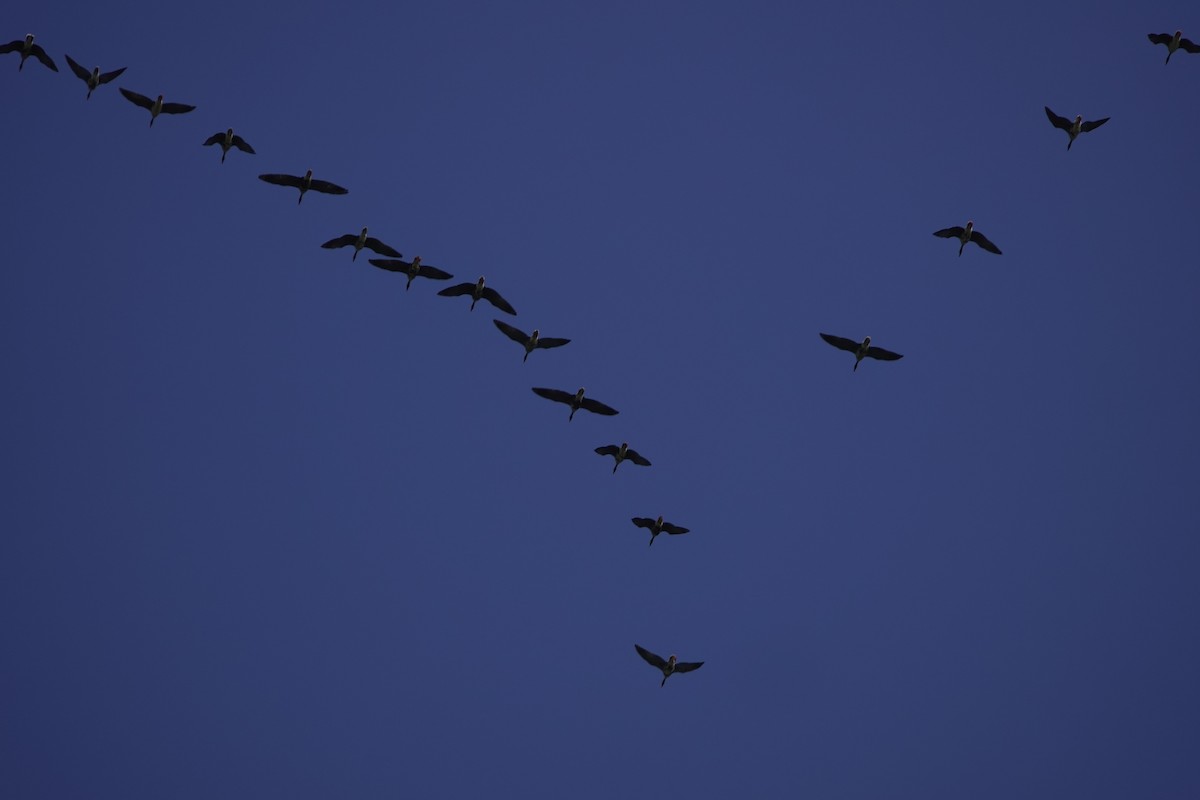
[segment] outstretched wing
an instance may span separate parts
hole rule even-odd
[[[367,237],[364,243],[364,246],[382,255],[394,258],[401,258],[402,254],[374,237]]]
[[[879,347],[871,346],[866,350],[866,356],[879,360],[892,361],[901,359],[903,356]]]
[[[510,339],[523,345],[526,344],[529,338],[526,334],[518,329],[499,320],[493,320],[495,326]]]
[[[648,518],[640,518],[636,517],[631,519],[635,526],[648,529],[653,529],[656,521]]]
[[[620,450],[619,446],[615,445],[608,445],[595,448],[594,452],[603,456],[615,456],[619,454]]]
[[[406,273],[411,266],[409,262],[393,259],[385,259],[373,258],[368,260],[368,263],[381,269],[393,272]]]
[[[704,664],[704,662],[680,662],[676,661],[674,672],[688,672],[696,670]]]
[[[203,146],[211,146],[223,142],[225,134],[222,132],[217,132],[203,142]]]
[[[1193,42],[1185,38],[1181,38],[1178,48],[1182,49],[1191,54],[1195,54],[1200,53],[1200,46]]]
[[[236,134],[232,138],[232,145],[244,152],[251,154],[255,154],[254,150],[243,138]]]
[[[1000,249],[984,236],[976,230],[973,230],[971,240],[984,249],[997,255],[1001,254]]]
[[[664,669],[667,665],[667,661],[655,654],[635,643],[635,647],[639,655],[650,664],[660,670]],[[680,668],[676,663],[676,671]]]
[[[539,339],[536,345],[537,348],[550,348],[559,347],[569,343],[570,339],[551,337],[538,338]]]
[[[495,307],[504,312],[515,316],[517,312],[500,294],[490,287],[485,286],[481,294],[482,298],[487,300]]]
[[[538,387],[532,387],[532,391],[536,394],[546,399],[570,405],[572,404],[575,396],[575,394],[562,390]]]
[[[1050,122],[1056,127],[1065,131],[1069,132],[1072,126],[1072,121],[1057,115],[1050,110],[1048,106],[1044,106],[1045,112]]]
[[[105,73],[101,73],[98,77],[99,84],[105,84],[110,82],[121,75],[127,68],[122,67],[116,70]]]
[[[297,188],[303,188],[303,180],[301,177],[283,174],[260,174],[258,179],[272,184]]]
[[[417,274],[422,277],[437,280],[447,280],[453,277],[451,274],[432,266],[422,265]]]
[[[1173,38],[1172,34],[1164,33],[1159,34],[1148,34],[1148,39],[1154,44],[1169,45]]]
[[[44,65],[53,71],[58,72],[58,68],[52,59],[40,45],[34,44],[29,52],[40,61]]]
[[[327,181],[314,179],[310,182],[310,189],[327,194],[342,195],[348,194],[348,190],[342,187]]]
[[[590,398],[584,397],[580,403],[580,407],[585,410],[598,414],[609,416],[617,415],[619,412],[607,405]]]
[[[664,522],[662,528],[663,531],[669,534],[674,535],[686,534],[691,530],[680,526],[679,526],[669,522]]]
[[[1106,117],[1095,121],[1086,121],[1081,124],[1081,132],[1087,132],[1095,129],[1106,123],[1110,118]]]
[[[954,226],[948,228],[942,229],[934,232],[933,235],[942,238],[960,238],[965,229],[960,226]]]
[[[174,114],[181,114],[190,112],[194,110],[197,106],[180,103],[168,103],[164,102],[161,109],[161,113]]]
[[[348,234],[332,239],[322,244],[321,247],[327,249],[334,249],[353,245],[357,242],[358,236],[353,234]]]
[[[436,293],[440,296],[452,297],[472,294],[476,286],[475,283],[464,282],[447,288]]]
[[[145,109],[150,110],[153,108],[154,102],[148,97],[121,87],[119,91],[129,101]]]
[[[15,40],[0,46],[0,54],[5,54],[20,51],[24,45],[24,40]]]
[[[651,462],[647,459],[639,454],[637,451],[627,448],[626,454],[626,458],[636,464],[642,466],[651,466]]]
[[[818,334],[828,343],[840,349],[856,353],[860,345],[859,343],[846,338],[823,333]]]
[[[65,54],[66,60],[71,70],[77,77],[86,82],[90,82],[91,73],[72,59],[69,54]]]

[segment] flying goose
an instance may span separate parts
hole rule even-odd
[[[702,666],[704,662],[679,662],[676,655],[672,654],[666,660],[635,643],[635,647],[639,655],[650,664],[663,673],[663,679],[659,687],[665,686],[666,681],[672,674],[693,671]]]
[[[660,515],[657,519],[643,518],[636,517],[632,518],[632,523],[639,527],[648,529],[652,535],[649,544],[651,547],[654,540],[659,534],[664,532],[671,535],[679,535],[689,533],[690,529],[681,527],[669,522],[664,522],[663,516]]]
[[[163,95],[158,95],[156,100],[152,100],[146,96],[133,92],[122,87],[118,90],[131,102],[151,112],[150,125],[152,127],[156,118],[160,113],[175,114],[181,114],[193,111],[196,107],[192,105],[177,103],[163,103]]]
[[[384,270],[406,274],[408,278],[405,289],[409,289],[414,278],[421,277],[437,280],[449,280],[453,275],[434,267],[423,265],[420,256],[415,256],[411,262],[395,259],[385,259],[373,258],[368,260],[370,264]]]
[[[1158,34],[1148,34],[1149,40],[1154,44],[1159,44],[1166,45],[1168,49],[1168,54],[1164,63],[1168,63],[1172,54],[1178,49],[1182,49],[1186,52],[1192,54],[1200,53],[1200,46],[1183,37],[1181,31],[1177,30],[1173,35],[1164,33]]]
[[[532,387],[533,392],[544,398],[569,405],[571,409],[569,421],[573,419],[574,414],[580,409],[607,416],[618,415],[618,411],[598,401],[584,397],[585,389],[581,387],[576,393],[555,389],[536,387]]]
[[[241,137],[233,132],[233,128],[229,128],[224,132],[219,132],[215,133],[203,142],[203,146],[220,145],[222,150],[221,163],[224,163],[227,154],[230,149],[235,147],[243,152],[251,154],[255,154],[254,149]]]
[[[513,308],[500,294],[490,287],[485,286],[485,280],[482,275],[476,283],[465,282],[449,287],[438,292],[439,296],[451,297],[465,295],[472,296],[472,302],[469,310],[473,310],[477,302],[481,299],[485,299],[501,311],[515,316],[517,312]]]
[[[1080,133],[1087,132],[1099,127],[1108,121],[1111,117],[1107,117],[1094,121],[1083,121],[1082,115],[1078,115],[1073,122],[1064,117],[1058,116],[1046,105],[1045,111],[1048,118],[1055,127],[1066,131],[1069,137],[1067,148],[1069,150],[1073,142]]]
[[[499,320],[493,320],[495,326],[509,338],[523,346],[525,351],[523,362],[527,361],[528,356],[534,349],[559,347],[569,343],[571,339],[547,337],[540,337],[540,331],[536,329],[529,335],[520,330]]]
[[[856,371],[859,363],[865,356],[881,360],[892,361],[900,359],[902,355],[877,347],[871,346],[871,337],[867,336],[861,343],[845,338],[824,333],[820,333],[821,338],[835,347],[855,354],[856,360],[852,371]]]
[[[30,33],[22,40],[15,40],[7,44],[0,45],[0,54],[15,52],[20,52],[19,71],[23,70],[24,61],[31,55],[53,71],[58,72],[58,68],[52,59],[40,45],[34,43],[34,35]]]
[[[636,451],[628,447],[627,443],[624,442],[619,446],[612,444],[595,448],[596,453],[603,456],[613,456],[615,460],[614,466],[612,471],[614,475],[622,461],[627,460],[641,466],[651,466],[651,462]]]
[[[348,194],[348,190],[328,181],[313,179],[311,169],[308,169],[303,177],[284,174],[262,174],[258,176],[260,180],[276,185],[287,186],[299,189],[300,193],[298,203],[302,202],[305,192],[311,190],[323,193],[338,195]]]
[[[374,237],[368,237],[368,228],[364,227],[359,234],[348,234],[329,240],[320,246],[326,249],[334,249],[349,246],[354,246],[352,261],[356,260],[358,252],[365,247],[381,255],[396,259],[402,258],[402,254]]]
[[[999,248],[974,228],[974,222],[969,220],[965,227],[955,226],[935,231],[933,235],[943,238],[958,238],[960,242],[959,256],[961,256],[966,243],[973,242],[987,251],[998,255],[1002,253]]]
[[[85,99],[89,99],[93,91],[101,85],[111,82],[125,71],[125,67],[106,73],[101,73],[98,65],[90,72],[83,67],[66,54],[65,58],[74,74],[88,85],[88,92]]]

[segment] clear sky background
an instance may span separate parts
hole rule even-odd
[[[1150,45],[1148,32],[1200,33],[1196,3],[485,3],[89,4],[21,1],[5,6],[3,41],[34,32],[61,70],[0,58],[5,191],[0,196],[0,421],[0,796],[14,798],[413,797],[1195,798],[1200,795],[1198,432],[1200,57]],[[518,309],[515,326],[574,341],[529,357],[492,327],[493,309],[381,271],[319,243],[366,226],[387,244],[471,282],[481,274]],[[350,190],[338,198],[266,185],[256,174],[309,170]],[[586,390],[621,413],[602,418],[537,398],[530,386]],[[820,331],[874,341],[905,359],[861,364],[817,338]],[[1070,149],[1042,106],[1111,121]],[[634,653],[634,644],[706,665],[666,683]],[[62,57],[127,73],[88,100]],[[118,95],[117,86],[199,108],[155,121]],[[973,218],[1003,256],[930,235]],[[648,545],[630,517],[661,515],[693,531]],[[612,469],[592,448],[624,440],[654,462]],[[199,145],[230,125],[258,150],[254,156]]]

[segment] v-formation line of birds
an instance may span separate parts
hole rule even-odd
[[[400,252],[369,234],[366,226],[357,234],[351,233],[332,238],[320,246],[326,249],[353,247],[352,260],[365,248],[385,258],[370,258],[367,263],[382,270],[407,275],[406,292],[416,277],[444,281],[454,276],[438,268],[423,264],[419,255],[406,262]],[[586,395],[583,387],[574,392],[537,386],[531,391],[543,398],[569,406],[568,422],[581,410],[604,416],[617,416],[618,410]],[[471,296],[471,311],[483,299],[502,312],[516,317],[515,308],[480,276],[475,282],[463,282],[441,290],[437,294],[444,297]],[[278,173],[259,174],[259,179],[270,184],[299,189],[298,205],[307,191],[344,196],[348,190],[332,182],[314,178],[310,169],[302,176]],[[831,346],[855,355],[854,372],[864,358],[888,361],[900,360],[903,355],[874,345],[869,335],[861,341],[822,332],[818,335]],[[496,318],[496,329],[524,348],[523,363],[535,349],[559,348],[571,342],[570,338],[542,337],[536,328],[529,334]],[[129,102],[150,111],[150,128],[159,114],[186,114],[196,109],[194,105],[166,101],[161,93],[154,99],[122,87],[118,90]],[[17,53],[20,57],[17,71],[21,71],[30,56],[57,73],[58,66],[31,34],[0,46],[0,54]],[[959,257],[969,242],[992,254],[1001,255],[1002,251],[968,221],[965,226],[953,226],[934,231],[935,237],[959,240]],[[1080,114],[1072,120],[1058,115],[1046,106],[1044,112],[1052,125],[1068,134],[1067,151],[1080,134],[1092,131],[1109,122],[1109,117],[1086,122]],[[674,654],[665,659],[635,643],[636,653],[663,674],[662,687],[671,675],[696,670],[705,662],[680,662]],[[124,74],[126,67],[102,73],[97,65],[90,72],[66,54],[67,63],[74,74],[88,86],[87,100],[96,89]],[[624,442],[595,447],[595,454],[614,457],[613,475],[624,460],[640,466],[652,466],[650,461]],[[232,148],[253,155],[257,153],[245,139],[229,128],[212,134],[202,145],[220,145],[222,164]],[[1151,44],[1167,46],[1166,64],[1178,49],[1190,54],[1200,53],[1200,46],[1183,37],[1179,29],[1172,34],[1147,34]],[[682,535],[690,530],[659,517],[632,517],[633,524],[650,532],[649,546],[659,534]]]

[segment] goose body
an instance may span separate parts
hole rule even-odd
[[[619,446],[612,444],[595,448],[594,452],[603,456],[613,456],[615,461],[612,471],[614,475],[622,461],[628,460],[635,464],[642,466],[651,466],[651,462],[630,447],[624,442]]]
[[[251,154],[255,154],[254,149],[240,136],[234,133],[233,128],[229,128],[224,132],[219,132],[215,133],[203,142],[204,146],[220,145],[222,150],[221,163],[224,163],[227,154],[230,149],[235,147],[243,152]]]
[[[510,339],[522,345],[525,351],[523,362],[527,361],[529,354],[535,349],[541,348],[545,349],[559,347],[569,343],[571,339],[548,337],[540,337],[540,331],[536,329],[529,335],[520,330],[499,320],[493,320],[495,326]]]
[[[93,91],[101,85],[108,83],[122,74],[127,68],[122,68],[102,74],[98,65],[90,72],[72,59],[67,53],[65,57],[72,72],[87,84],[88,91],[85,99],[89,99]]]
[[[368,260],[370,264],[386,271],[397,272],[407,275],[406,291],[410,288],[412,282],[417,276],[437,280],[448,280],[454,276],[437,268],[421,264],[421,256],[415,256],[411,262],[407,262],[397,259],[385,259],[373,258]]]
[[[259,180],[276,185],[287,186],[299,189],[298,205],[302,201],[304,194],[310,190],[326,194],[341,195],[348,194],[348,190],[330,182],[312,178],[313,173],[310,168],[303,176],[296,176],[285,174],[259,174]]]
[[[320,246],[326,249],[332,249],[350,246],[354,247],[352,261],[356,259],[358,252],[365,247],[381,255],[396,259],[402,258],[402,254],[376,238],[368,236],[368,228],[364,227],[359,234],[348,234],[329,240]]]
[[[569,417],[569,421],[573,420],[574,413],[581,409],[594,413],[607,416],[618,415],[618,411],[598,401],[585,397],[585,390],[582,386],[575,394],[562,390],[538,387],[533,387],[532,391],[543,398],[568,405],[571,409]]]
[[[864,357],[868,357],[881,360],[892,361],[902,359],[902,355],[871,345],[871,337],[868,336],[860,343],[850,339],[824,333],[820,333],[821,338],[831,345],[854,354],[856,359],[852,372],[856,371],[859,364]]]
[[[19,53],[20,59],[18,71],[23,70],[23,66],[27,58],[33,56],[45,66],[53,71],[58,72],[58,68],[52,59],[41,46],[35,43],[33,34],[29,32],[23,40],[16,40],[0,46],[0,54],[15,52]]]
[[[1168,54],[1164,63],[1167,64],[1175,51],[1182,48],[1186,53],[1195,54],[1200,53],[1200,46],[1187,39],[1182,37],[1182,31],[1176,30],[1173,35],[1165,33],[1155,34],[1148,34],[1148,38],[1150,42],[1157,45],[1161,44],[1166,46],[1168,50]]]
[[[458,284],[439,291],[437,295],[448,297],[467,295],[472,296],[472,302],[469,310],[473,311],[476,304],[480,299],[484,299],[503,312],[515,316],[517,312],[500,294],[490,287],[486,287],[484,277],[480,276],[475,284],[467,282]]]
[[[634,517],[632,521],[634,525],[649,530],[651,535],[649,545],[652,546],[654,539],[660,534],[664,532],[670,535],[679,535],[689,533],[690,529],[681,527],[670,522],[665,522],[662,514],[655,519]]]
[[[194,110],[196,106],[180,103],[166,103],[160,93],[154,101],[147,96],[122,88],[118,89],[126,99],[138,106],[149,110],[151,115],[150,124],[151,128],[159,114],[179,114],[188,113]]]
[[[667,679],[675,673],[683,673],[695,670],[702,666],[704,662],[680,662],[673,653],[667,660],[659,656],[635,643],[636,652],[647,662],[662,672],[663,678],[660,687],[664,686]]]
[[[1045,112],[1049,120],[1055,127],[1065,131],[1069,136],[1067,148],[1069,150],[1075,139],[1083,132],[1088,132],[1097,128],[1109,121],[1110,117],[1106,117],[1096,121],[1084,121],[1081,115],[1077,115],[1073,121],[1063,117],[1059,116],[1046,106]]]
[[[935,231],[933,235],[943,238],[956,238],[960,240],[959,256],[961,256],[965,245],[969,242],[973,242],[986,251],[999,255],[1001,254],[1000,249],[974,228],[974,221],[968,221],[965,227],[955,226]]]

